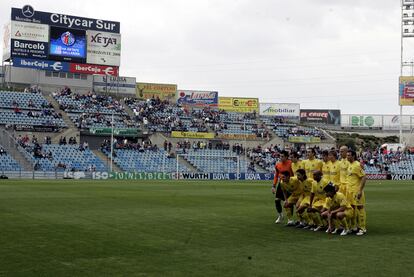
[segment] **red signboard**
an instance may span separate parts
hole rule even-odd
[[[111,66],[95,65],[88,64],[70,63],[70,69],[69,69],[71,73],[90,74],[103,75],[118,76],[118,72],[119,68],[115,66]]]

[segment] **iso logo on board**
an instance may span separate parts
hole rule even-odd
[[[72,46],[75,42],[76,41],[75,36],[70,32],[68,31],[64,33],[61,36],[61,40],[64,45],[68,46]]]

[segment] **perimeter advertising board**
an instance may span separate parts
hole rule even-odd
[[[198,107],[217,107],[218,105],[218,92],[216,91],[210,91],[188,90],[178,90],[177,93],[177,104]]]
[[[95,75],[93,79],[93,87],[95,92],[108,93],[115,93],[124,94],[135,95],[135,91],[136,79],[135,77],[127,77],[99,76]]]
[[[404,106],[413,106],[414,104],[414,77],[405,77],[401,76],[399,79],[399,105]]]
[[[119,34],[103,32],[89,30],[86,32],[87,44],[87,63],[94,64],[99,64],[116,66],[120,66],[121,46],[121,35]]]
[[[229,112],[248,113],[252,113],[254,112],[259,113],[259,99],[257,98],[251,98],[223,97],[219,97],[219,109],[224,110]]]
[[[303,123],[329,124],[332,125],[340,125],[341,121],[341,115],[340,110],[331,110],[309,109],[301,109],[300,112],[300,121]]]
[[[92,74],[103,75],[118,76],[118,67],[107,66],[95,65],[81,64],[71,63],[60,61],[55,61],[35,59],[23,58],[13,58],[13,66],[18,67],[22,67],[42,70],[67,72],[85,74]]]
[[[300,115],[300,104],[286,103],[260,103],[260,115],[265,116],[279,117],[286,118],[298,118]]]
[[[177,85],[175,84],[167,84],[147,83],[136,83],[136,97],[144,99],[159,98],[162,100],[167,100],[171,102],[175,102],[177,90]]]
[[[342,117],[342,121],[341,125],[342,127],[363,128],[378,128],[383,127],[383,121],[382,116],[378,115],[343,115]]]

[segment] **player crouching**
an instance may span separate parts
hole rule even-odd
[[[327,184],[324,189],[327,197],[327,201],[326,204],[327,210],[322,213],[322,217],[326,218],[328,221],[328,228],[327,233],[333,232],[333,226],[335,222],[333,221],[339,221],[344,228],[340,235],[343,236],[351,233],[348,223],[353,216],[353,209],[351,205],[347,200],[346,196],[340,192],[337,192],[335,186],[331,183]]]

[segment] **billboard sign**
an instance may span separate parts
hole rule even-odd
[[[340,110],[330,110],[308,109],[301,109],[300,112],[300,121],[304,123],[330,124],[331,125],[340,125],[341,123],[341,115]]]
[[[13,66],[18,67],[30,68],[35,69],[51,71],[66,72],[68,72],[70,67],[69,63],[57,61],[41,60],[32,59],[20,58],[14,58],[13,61]]]
[[[265,116],[279,117],[288,118],[298,118],[300,115],[300,104],[286,103],[260,103],[260,115]]]
[[[259,99],[257,98],[248,98],[226,97],[219,97],[219,109],[220,109],[231,112],[246,113],[250,113],[254,112],[259,113]]]
[[[11,53],[12,57],[23,57],[28,58],[43,59],[47,59],[48,55],[47,50],[48,52],[48,43],[44,42],[29,41],[23,40],[18,40],[12,39],[11,42]]]
[[[106,75],[114,76],[118,76],[118,67],[113,66],[109,66],[95,65],[88,64],[70,63],[70,67],[69,71],[73,73],[87,74]]]
[[[11,24],[11,38],[17,40],[22,40],[38,42],[49,42],[49,26],[44,24],[27,23],[25,22],[12,21]]]
[[[11,55],[10,49],[11,47],[11,25],[10,23],[3,25],[3,41],[2,39],[3,52],[2,61],[5,61],[10,59]]]
[[[399,80],[399,105],[404,106],[413,106],[414,104],[414,77],[400,77]]]
[[[89,30],[86,32],[87,46],[87,63],[93,64],[97,64],[118,66],[120,65],[121,47],[121,34],[109,33]]]
[[[358,127],[373,128],[382,127],[383,125],[381,116],[371,115],[351,115],[350,118],[350,123],[351,127]]]
[[[202,132],[192,132],[176,131],[172,131],[171,133],[171,137],[176,138],[185,138],[204,139],[212,139],[216,136],[215,135],[214,133]]]
[[[118,22],[103,20],[99,19],[85,18],[76,16],[66,15],[56,13],[52,13],[37,11],[31,5],[26,5],[22,8],[12,8],[11,20],[25,22],[43,24],[62,27],[65,28],[70,28],[86,30],[93,30],[109,32],[116,33],[120,33],[120,23]]]
[[[290,136],[288,139],[289,142],[294,143],[319,143],[321,142],[321,138],[320,137],[306,136]]]
[[[184,105],[194,106],[199,107],[207,107],[205,106],[213,107],[217,107],[218,105],[218,92],[214,91],[204,91],[184,90],[178,90],[177,93],[177,104]]]
[[[86,59],[86,34],[84,30],[69,29],[65,28],[55,27],[52,26],[50,29],[50,50],[49,48],[50,59],[52,59],[85,63]]]
[[[135,95],[135,91],[136,79],[135,77],[119,77],[99,75],[94,75],[93,80],[93,87],[95,92],[111,93],[115,93]]]
[[[136,96],[139,98],[148,99],[155,98],[159,97],[162,100],[169,100],[170,102],[175,101],[176,97],[177,89],[177,85],[175,84],[168,84],[146,83],[136,83]]]

